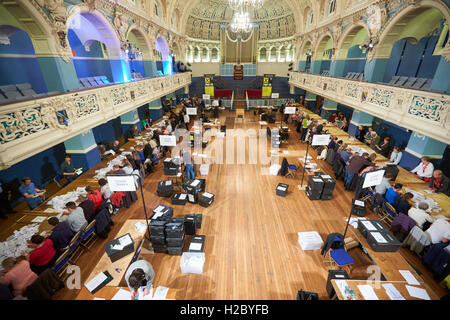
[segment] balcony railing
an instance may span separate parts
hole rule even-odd
[[[381,84],[316,75],[305,73],[291,72],[289,83],[294,86],[337,102],[386,120],[400,126],[448,144],[450,143],[450,114],[449,109],[450,95],[446,94],[405,88]]]
[[[110,85],[86,90],[72,92],[29,100],[16,102],[0,106],[0,170],[5,169],[18,162],[99,125],[186,86],[191,83],[191,72],[146,79],[126,83]]]

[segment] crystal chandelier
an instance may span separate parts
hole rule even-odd
[[[264,0],[228,0],[229,6],[234,10],[239,10],[240,8],[247,7],[252,7],[256,9],[260,9],[263,5]]]
[[[237,12],[235,12],[235,13],[232,20],[230,24],[230,28],[232,32],[237,33],[247,33],[251,31],[253,26],[253,25],[250,21],[249,13],[246,11],[241,10]]]

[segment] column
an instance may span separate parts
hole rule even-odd
[[[164,113],[162,109],[161,101],[160,98],[149,103],[149,110],[151,119],[154,121],[159,119],[162,118]]]
[[[114,82],[119,83],[127,82],[131,81],[131,74],[130,67],[128,62],[125,58],[121,59],[122,58],[118,58],[114,59],[110,59],[110,62],[113,79]]]
[[[332,60],[330,66],[330,70],[329,72],[331,77],[344,77],[344,72],[346,61],[347,60],[339,60],[335,59],[337,60]]]
[[[128,139],[128,133],[130,128],[134,125],[138,125],[138,131],[140,131],[139,121],[139,117],[137,109],[130,111],[120,116],[122,131],[126,140]]]
[[[114,120],[111,120],[103,124],[92,129],[94,136],[95,140],[97,143],[102,142],[104,143],[113,141],[117,139],[116,134],[116,132],[114,128]]]
[[[36,57],[41,70],[48,92],[53,92],[55,91],[64,92],[68,90],[75,89],[79,88],[80,86],[73,62],[72,58],[67,62],[60,57]]]
[[[89,130],[69,139],[64,142],[67,154],[71,154],[73,164],[75,168],[83,168],[83,172],[93,167],[101,161],[100,156],[93,132],[90,128]]]
[[[384,81],[384,77],[389,60],[389,58],[373,58],[371,61],[367,60],[365,65],[364,72],[364,80],[370,82],[382,82]]]
[[[373,115],[368,114],[361,111],[355,110],[353,112],[351,121],[349,125],[348,132],[350,134],[354,136],[355,136],[358,130],[358,126],[360,125],[365,126],[372,126],[373,119]]]
[[[321,111],[320,116],[326,119],[328,119],[330,115],[334,112],[337,112],[337,107],[338,103],[332,100],[328,99],[324,99],[324,103]]]
[[[445,150],[447,146],[447,144],[436,140],[421,134],[413,132],[410,137],[407,147],[403,151],[402,158],[399,164],[403,167],[411,170],[418,165],[421,157],[426,156],[432,159],[442,159]]]
[[[306,104],[306,108],[312,111],[316,110],[315,109],[316,101],[316,95],[310,92],[306,92],[305,100]]]
[[[311,60],[310,73],[313,74],[320,74],[321,72],[322,60],[313,60],[312,62]]]
[[[156,77],[157,75],[157,71],[156,62],[154,61],[144,60],[143,62],[144,66],[144,70],[146,77]]]

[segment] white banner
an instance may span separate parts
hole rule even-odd
[[[321,145],[328,145],[328,144],[330,140],[330,135],[319,135],[315,134],[313,137],[312,144],[312,146]]]
[[[160,143],[161,146],[176,146],[176,137],[173,135],[159,135]]]
[[[107,175],[106,177],[111,191],[136,191],[135,179],[133,175],[127,176],[109,176]]]
[[[279,93],[272,93],[271,98],[274,99],[278,99],[279,97]]]
[[[379,185],[382,181],[385,171],[386,170],[376,170],[378,171],[369,172],[366,174],[364,182],[362,188],[366,188]]]
[[[284,114],[295,114],[296,111],[296,107],[285,107],[284,112]]]
[[[187,115],[197,115],[197,108],[186,108]]]
[[[210,95],[206,94],[203,94],[202,96],[203,100],[209,100],[210,99]]]

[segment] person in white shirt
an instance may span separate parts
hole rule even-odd
[[[167,127],[166,127],[169,133],[171,133],[173,131],[172,124],[171,126],[170,122],[165,122],[167,123]]]
[[[186,127],[187,130],[188,128],[189,123],[190,125],[190,118],[188,114],[186,113],[184,116],[184,120]]]
[[[75,233],[76,233],[81,230],[87,225],[87,221],[84,215],[84,212],[82,208],[77,206],[74,202],[68,202],[66,205],[67,212],[69,213],[68,218],[67,216],[67,221],[70,226],[71,230]]]
[[[111,191],[106,179],[102,178],[98,180],[98,182],[101,187],[101,189],[100,190],[104,200],[106,200],[110,198],[112,196],[113,192]]]
[[[325,146],[322,151],[320,155],[320,156],[317,157],[317,160],[325,160],[327,156],[327,152],[328,148],[329,147]]]
[[[384,196],[386,192],[391,186],[389,182],[390,181],[392,180],[393,175],[390,173],[385,173],[381,183],[375,187],[375,193],[377,193]]]
[[[434,244],[441,242],[446,242],[450,240],[450,224],[446,219],[440,218],[442,219],[437,219],[425,232],[429,237],[433,245]]]
[[[422,156],[421,161],[418,166],[411,171],[413,173],[417,174],[420,178],[424,179],[425,178],[431,178],[434,170],[434,167],[427,157],[423,157]]]
[[[402,153],[399,147],[395,146],[392,153],[391,152],[390,160],[389,162],[394,164],[397,165],[398,165],[401,160],[402,156]]]
[[[427,221],[431,223],[435,222],[434,221],[434,218],[425,211],[429,209],[428,203],[424,202],[420,202],[417,208],[412,207],[408,212],[408,216],[415,221],[418,227],[422,229],[425,222]]]
[[[133,168],[131,164],[128,160],[124,160],[123,162],[123,166],[124,165],[122,169],[125,173],[125,174],[129,175],[133,173]]]

